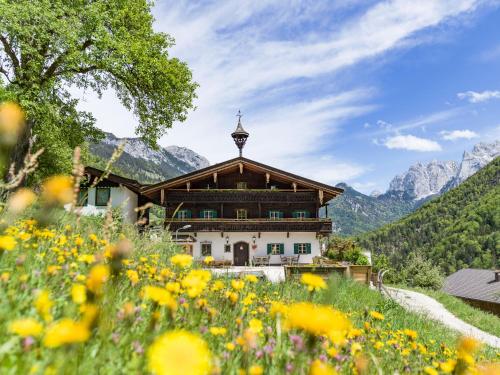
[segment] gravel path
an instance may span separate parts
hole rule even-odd
[[[424,294],[412,291],[401,289],[386,287],[385,288],[392,298],[396,300],[400,305],[409,310],[424,314],[430,318],[436,320],[453,329],[458,331],[463,334],[474,338],[496,348],[500,348],[500,338],[491,334],[485,332],[463,321],[452,314],[440,303],[434,299]]]

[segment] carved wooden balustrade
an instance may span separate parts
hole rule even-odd
[[[332,226],[331,219],[324,218],[302,219],[220,219],[169,219],[165,221],[165,226],[174,231],[186,225],[192,225],[187,231],[192,232],[214,231],[219,232],[232,232],[236,231],[245,232],[314,232],[324,234],[330,234]]]
[[[213,202],[228,203],[237,203],[246,202],[251,203],[255,202],[268,203],[283,203],[316,202],[318,193],[311,191],[277,190],[214,190],[198,190],[194,191],[178,190],[168,190],[165,195],[165,200],[170,203],[178,203],[182,202],[187,203]]]

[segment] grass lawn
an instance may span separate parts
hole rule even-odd
[[[441,291],[437,291],[421,288],[412,288],[404,287],[404,288],[413,290],[427,295],[435,299],[444,305],[446,309],[464,321],[484,331],[496,336],[500,336],[500,318],[495,315],[471,306],[458,298],[449,295]]]

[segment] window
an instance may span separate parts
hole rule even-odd
[[[237,209],[236,211],[236,215],[237,219],[247,219],[247,210],[245,209]]]
[[[96,194],[95,205],[98,206],[105,206],[107,205],[110,198],[110,188],[105,188],[97,187],[96,190]]]
[[[294,246],[294,254],[311,254],[311,244],[309,243],[295,243]]]
[[[230,253],[231,251],[231,245],[229,244],[225,244],[224,247],[224,252],[226,253]]]
[[[179,210],[176,215],[176,218],[179,219],[186,219],[191,218],[191,211],[189,210],[185,209],[183,210]]]
[[[201,246],[201,255],[204,256],[211,256],[212,250],[212,244],[210,243],[202,243]]]
[[[80,188],[77,199],[77,206],[87,206],[88,204],[88,189],[84,188]]]
[[[267,254],[270,255],[280,255],[284,254],[284,244],[282,243],[271,243],[267,244]]]
[[[217,212],[216,210],[206,209],[207,210],[202,210],[200,213],[200,218],[208,219],[212,219],[217,218]]]
[[[309,212],[304,210],[302,211],[294,211],[293,214],[293,218],[300,219],[304,219],[309,217]]]
[[[247,189],[247,182],[237,182],[237,189]]]
[[[270,188],[272,190],[277,190],[278,189],[276,185],[271,185]]]
[[[281,219],[284,217],[283,213],[282,211],[272,210],[273,211],[269,211],[269,218],[274,220]]]

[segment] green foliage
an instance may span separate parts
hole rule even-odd
[[[350,238],[344,238],[336,235],[332,235],[328,240],[328,248],[326,254],[327,257],[333,260],[340,261],[346,261],[353,264],[360,265],[368,265],[369,262],[366,256],[362,253],[362,249],[358,246],[354,240]]]
[[[494,255],[499,253],[500,243],[500,174],[500,158],[497,158],[487,166],[468,179],[459,186],[438,198],[427,203],[412,214],[395,223],[387,225],[375,231],[359,237],[360,244],[377,256],[383,253],[398,273],[406,268],[410,253],[417,253],[439,268],[443,273],[448,274],[465,267],[492,268]]]
[[[337,185],[344,189],[344,193],[340,196],[329,203],[328,208],[328,214],[333,220],[334,228],[338,235],[345,236],[353,236],[377,229],[381,226],[399,219],[415,209],[415,202],[387,196],[374,197],[365,195],[344,184]]]
[[[184,121],[191,107],[197,85],[192,81],[192,75],[186,64],[168,55],[168,50],[174,43],[170,35],[153,31],[152,2],[145,0],[127,0],[119,1],[99,0],[93,1],[33,0],[0,0],[0,100],[10,99],[18,101],[26,112],[29,128],[36,137],[36,148],[45,147],[38,175],[45,175],[51,172],[68,172],[71,167],[71,153],[74,146],[83,144],[86,140],[96,141],[103,135],[94,125],[94,119],[90,114],[77,110],[78,101],[73,96],[70,87],[93,91],[100,95],[107,90],[114,90],[121,103],[135,114],[140,122],[135,132],[151,145],[156,147],[156,141],[176,121]],[[26,142],[20,142],[19,147],[24,147]]]

